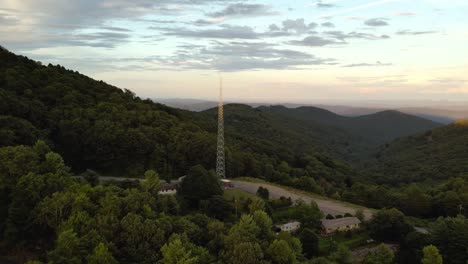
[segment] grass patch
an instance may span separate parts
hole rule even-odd
[[[247,198],[254,199],[259,199],[257,196],[241,190],[235,189],[231,189],[229,190],[225,190],[224,193],[224,197],[229,201],[231,201],[235,199],[239,201],[249,199]]]
[[[333,246],[334,242],[337,246],[339,245],[343,245],[347,247],[351,250],[355,249],[360,247],[369,245],[367,242],[370,238],[368,231],[353,231],[350,236],[343,232],[340,232],[330,236],[320,236],[319,247],[319,251],[323,254],[327,254]]]

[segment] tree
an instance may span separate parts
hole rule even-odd
[[[303,248],[304,255],[308,258],[311,258],[318,255],[319,253],[319,238],[315,232],[312,229],[306,228],[301,232],[300,236],[300,240],[302,244]]]
[[[352,256],[351,253],[348,248],[342,245],[339,245],[336,251],[331,254],[330,259],[340,264],[352,264],[353,262]]]
[[[439,218],[431,228],[432,244],[438,248],[443,258],[445,263],[452,264],[464,264],[468,258],[468,251],[466,250],[468,247],[468,219],[461,215],[455,217]]]
[[[107,247],[104,243],[99,243],[95,248],[92,255],[88,256],[88,264],[116,264],[118,263],[109,251]]]
[[[234,210],[234,208],[223,196],[215,195],[206,200],[201,201],[200,206],[205,213],[209,216],[213,217],[217,219],[224,219],[230,216]]]
[[[365,219],[365,218],[363,209],[360,208],[356,210],[355,213],[355,217],[357,217],[362,223]]]
[[[72,229],[63,231],[59,235],[54,250],[48,253],[48,258],[51,262],[59,264],[68,264],[66,263],[74,264],[78,264],[82,263],[81,257],[82,253],[80,249],[80,241],[76,234]]]
[[[443,262],[442,256],[440,255],[439,251],[436,246],[430,245],[423,248],[423,253],[422,264],[442,264]]]
[[[369,224],[370,233],[372,237],[378,240],[383,241],[403,241],[403,240],[409,232],[413,230],[411,226],[407,221],[404,214],[398,210],[393,208],[394,209],[381,210],[377,212],[372,220]]]
[[[144,173],[145,179],[141,184],[144,190],[154,195],[156,195],[158,192],[160,188],[160,181],[159,176],[157,172],[153,170],[149,170]]]
[[[297,262],[295,252],[291,249],[286,241],[277,239],[273,241],[273,242],[269,247],[267,251],[274,264],[292,264]]]
[[[197,264],[199,259],[195,256],[192,256],[192,253],[184,247],[180,238],[177,237],[172,239],[169,243],[164,245],[161,250],[163,257],[161,264]]]
[[[256,198],[258,199],[252,199],[249,205],[248,204],[249,212],[252,214],[257,211],[261,211],[265,210],[265,202],[263,200]]]
[[[381,244],[375,248],[371,251],[368,254],[364,259],[363,264],[389,264],[393,263],[394,255],[393,251],[384,244]]]
[[[339,264],[335,262],[330,260],[325,257],[317,257],[319,258],[315,258],[310,261],[311,264]]]
[[[200,200],[205,200],[215,195],[222,195],[223,193],[218,177],[212,172],[206,170],[202,165],[198,165],[191,168],[187,176],[183,180],[180,187],[180,195],[182,195],[191,206],[198,206]]]
[[[92,170],[87,169],[82,175],[82,176],[91,186],[95,186],[99,184],[99,174]]]
[[[256,193],[257,195],[258,196],[265,200],[268,200],[269,198],[269,191],[268,189],[261,186],[260,186],[257,191]]]
[[[264,255],[262,250],[259,244],[255,242],[243,242],[233,245],[227,245],[227,251],[225,257],[226,263],[233,264],[256,264],[263,263]]]
[[[263,211],[255,211],[253,214],[253,219],[256,224],[260,229],[259,236],[262,240],[269,240],[273,237],[272,226],[272,221],[270,217]]]

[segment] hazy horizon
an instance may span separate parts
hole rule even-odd
[[[344,106],[368,108],[380,108],[384,109],[393,107],[398,108],[409,108],[413,107],[418,108],[435,108],[439,107],[448,110],[464,109],[463,110],[468,109],[468,101],[430,100],[402,100],[398,101],[394,100],[349,100],[313,100],[305,101],[271,100],[263,99],[253,100],[245,100],[241,98],[224,98],[224,103],[240,103],[261,104],[284,105],[282,104],[313,105]],[[217,98],[214,97],[210,98],[201,98],[193,97],[189,98],[175,97],[169,97],[165,98],[157,97],[150,97],[150,99],[157,101],[184,101],[207,102],[217,102]]]

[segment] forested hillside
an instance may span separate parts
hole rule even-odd
[[[468,121],[459,121],[449,125],[412,136],[399,139],[382,147],[380,151],[376,154],[375,161],[368,167],[370,174],[375,175],[380,183],[403,184],[412,182],[433,181],[446,179],[449,177],[464,176],[468,174],[468,132]]]
[[[195,113],[171,108],[139,98],[128,90],[122,90],[100,81],[96,81],[76,72],[52,65],[45,66],[2,49],[0,53],[0,95],[2,100],[0,122],[1,146],[21,144],[31,145],[38,139],[43,139],[62,155],[74,173],[80,173],[87,169],[92,169],[106,175],[140,176],[146,169],[156,169],[164,178],[179,177],[185,174],[190,167],[199,164],[209,169],[214,168],[216,149],[216,116],[208,113]],[[266,177],[271,180],[292,184],[301,176],[311,176],[318,180],[342,182],[345,176],[352,176],[353,172],[349,167],[331,156],[326,150],[340,149],[339,145],[346,145],[349,140],[344,132],[334,129],[295,125],[290,129],[284,124],[246,106],[227,106],[227,169],[229,177],[243,176]],[[323,145],[319,136],[330,133],[337,136],[329,136]],[[304,138],[302,133],[307,131],[310,135]]]
[[[354,135],[372,146],[379,145],[397,138],[423,132],[443,125],[426,119],[394,111],[383,111],[372,114],[355,117],[347,117],[338,115],[326,110],[314,107],[308,107],[288,108],[281,106],[273,106],[269,107],[260,107],[261,111],[273,113],[298,120],[336,127]]]

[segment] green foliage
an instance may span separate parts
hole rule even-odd
[[[153,170],[149,170],[144,173],[145,178],[145,181],[142,182],[142,186],[144,190],[154,195],[158,193],[160,186],[159,176],[157,172]]]
[[[339,245],[336,251],[331,254],[330,259],[336,262],[336,263],[345,264],[350,264],[354,263],[350,252],[349,249],[342,245]]]
[[[82,175],[82,176],[90,185],[95,186],[99,184],[99,174],[97,172],[87,169]]]
[[[59,234],[56,244],[55,248],[48,254],[48,259],[54,263],[61,264],[71,263],[72,264],[83,263],[81,257],[82,251],[81,253],[80,241],[75,232],[71,229],[66,230]]]
[[[104,243],[99,243],[94,250],[93,254],[88,257],[88,262],[86,263],[93,264],[116,264],[118,263],[109,251],[107,247]]]
[[[402,241],[409,232],[413,229],[410,225],[405,218],[404,214],[396,209],[389,209],[387,210],[382,210],[377,212],[372,220],[369,224],[369,229],[372,237],[380,241],[396,241],[394,242]]]
[[[439,253],[439,251],[436,246],[430,245],[423,248],[423,253],[424,255],[421,261],[422,263],[423,264],[442,264],[443,262],[442,256]]]
[[[468,219],[461,215],[457,217],[439,218],[431,228],[432,244],[438,248],[443,257],[445,263],[452,264],[464,264],[468,258],[468,251],[466,250],[468,247]]]
[[[387,246],[385,244],[381,244],[369,252],[362,263],[365,264],[389,264],[393,263],[394,255],[393,251]]]
[[[256,193],[257,195],[258,196],[265,200],[268,200],[269,198],[269,191],[268,189],[261,186],[260,186],[257,191]]]
[[[200,263],[197,256],[193,256],[191,251],[184,247],[180,238],[173,238],[169,243],[164,245],[161,249],[163,257],[162,261],[159,263],[166,264],[195,264]]]
[[[318,256],[319,252],[319,237],[312,229],[306,228],[304,229],[303,229],[300,235],[300,239],[302,243],[304,253],[305,257],[310,258],[315,257],[313,256]]]
[[[292,250],[286,241],[277,239],[272,242],[272,243],[267,250],[268,254],[272,261],[272,263],[279,264],[290,264],[297,263],[295,252]]]
[[[198,165],[191,168],[188,174],[184,179],[179,189],[179,193],[193,206],[198,206],[199,201],[208,199],[216,195],[222,195],[223,191],[221,187],[220,182],[216,175],[211,171],[207,171],[202,165]]]
[[[420,182],[428,179],[437,180],[443,180],[452,177],[461,176],[468,171],[468,164],[465,160],[466,154],[464,146],[468,143],[468,139],[466,135],[468,132],[468,126],[464,123],[455,123],[450,125],[434,129],[430,132],[396,140],[390,144],[382,148],[375,163],[368,167],[368,171],[377,177],[379,183],[399,184],[411,182]]]

